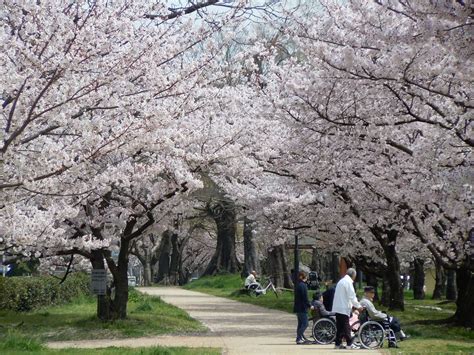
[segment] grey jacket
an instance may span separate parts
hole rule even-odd
[[[361,305],[367,310],[369,318],[373,320],[383,320],[387,318],[387,314],[377,310],[372,302],[368,299],[364,297],[363,297],[360,302]]]
[[[323,317],[335,316],[335,314],[336,313],[327,311],[324,305],[321,301],[317,300],[313,300],[311,305],[314,307],[315,311],[317,310],[322,318]]]

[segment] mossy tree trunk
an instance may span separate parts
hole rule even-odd
[[[207,267],[203,275],[214,275],[220,273],[235,273],[239,271],[240,266],[236,256],[236,241],[235,237],[236,233],[236,219],[235,204],[230,200],[224,199],[210,201],[207,205],[206,208],[207,213],[215,222],[217,229],[217,237],[216,250]]]
[[[425,298],[425,293],[424,289],[425,281],[424,264],[424,260],[420,258],[415,258],[413,264],[414,270],[413,275],[414,277],[413,282],[414,286],[413,284],[414,299],[421,300]]]
[[[249,273],[254,270],[258,273],[259,275],[261,271],[260,262],[258,257],[256,241],[255,242],[254,228],[255,222],[244,216],[243,242],[244,240],[244,262],[242,272],[242,276],[244,277],[248,276]]]

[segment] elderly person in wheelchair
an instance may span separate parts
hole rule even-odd
[[[326,345],[334,342],[336,335],[336,327],[335,312],[328,311],[325,306],[323,295],[319,292],[315,292],[313,296],[313,300],[311,303],[312,308],[311,309],[313,324],[312,335],[316,342],[314,343]],[[357,331],[360,325],[360,323],[356,315],[350,319],[350,324],[353,340],[355,340]]]
[[[323,302],[323,298],[322,293],[318,291],[314,293],[312,302],[311,303],[313,316],[313,320],[314,318],[318,319],[324,317],[333,317],[335,320],[335,313],[327,310]]]
[[[375,294],[375,288],[371,286],[366,286],[364,289],[364,295],[360,302],[360,304],[364,307],[368,317],[372,321],[376,321],[382,324],[385,329],[389,329],[393,332],[393,336],[389,336],[389,347],[396,347],[396,336],[401,340],[407,339],[409,337],[402,331],[400,323],[398,319],[390,316],[376,309],[373,303],[373,301]]]

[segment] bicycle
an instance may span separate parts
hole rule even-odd
[[[278,299],[278,293],[272,281],[270,279],[268,283],[264,288],[260,283],[251,284],[248,288],[249,295],[252,297],[257,297],[261,295],[265,295],[269,289],[274,292],[275,295]]]

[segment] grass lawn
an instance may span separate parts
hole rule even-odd
[[[205,327],[182,310],[164,302],[158,297],[143,295],[131,289],[128,307],[128,319],[111,322],[101,322],[95,317],[96,307],[96,299],[92,297],[78,299],[71,303],[65,305],[49,307],[37,311],[22,313],[17,313],[10,311],[0,311],[0,343],[10,328],[19,334],[41,341],[93,339],[136,337],[174,333],[193,333],[206,331]]]
[[[388,312],[399,318],[406,333],[411,335],[411,340],[399,343],[400,348],[391,350],[392,354],[415,354],[419,353],[442,354],[467,353],[474,354],[474,330],[445,324],[439,324],[435,322],[444,319],[454,314],[456,304],[430,300],[430,294],[425,301],[414,300],[411,292],[406,292],[406,312]],[[283,292],[277,299],[273,293],[257,297],[250,297],[246,295],[239,295],[236,291],[242,287],[243,281],[239,275],[224,275],[212,277],[205,277],[194,281],[185,286],[185,288],[232,299],[265,307],[291,312],[293,304],[293,292]],[[310,290],[310,298],[313,295]],[[377,307],[383,310],[383,307]]]
[[[170,347],[126,348],[111,347],[98,349],[76,349],[72,348],[59,350],[53,349],[49,349],[43,346],[40,341],[22,335],[16,331],[10,331],[0,342],[0,354],[5,355],[29,355],[33,354],[38,355],[87,355],[92,353],[99,355],[130,355],[134,354],[145,355],[189,355],[193,354],[202,355],[217,355],[221,353],[220,349],[204,348],[198,348]]]

